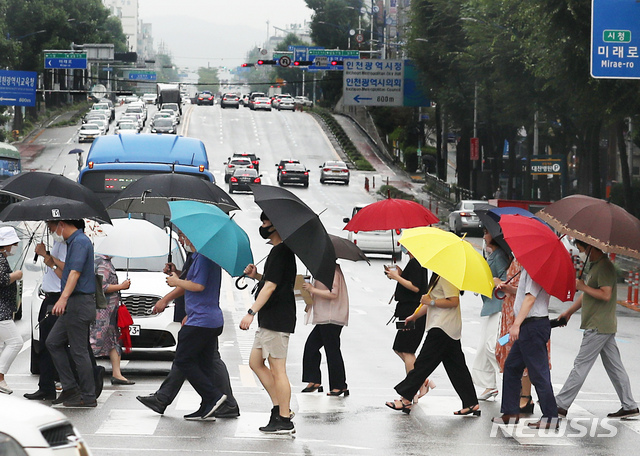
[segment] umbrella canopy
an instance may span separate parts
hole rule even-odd
[[[335,253],[337,258],[349,260],[354,261],[358,261],[363,260],[370,264],[369,259],[359,247],[352,242],[347,239],[337,236],[329,234],[329,236],[334,247]]]
[[[77,220],[85,218],[101,218],[101,213],[86,203],[80,201],[54,196],[40,196],[31,199],[11,204],[4,209],[0,214],[0,220],[5,221],[46,221],[69,220]]]
[[[499,223],[504,234],[504,238],[511,248],[518,261],[534,280],[548,293],[564,302],[572,300],[575,293],[575,270],[571,257],[559,238],[549,227],[533,219],[519,215],[503,215]]]
[[[108,208],[119,209],[129,213],[146,213],[166,215],[171,215],[168,205],[168,201],[186,200],[214,204],[227,213],[231,211],[240,209],[233,199],[223,190],[209,181],[193,176],[175,173],[168,174],[156,174],[143,177],[129,185],[116,196]]]
[[[475,249],[471,244],[452,233],[434,227],[420,227],[405,230],[399,242],[419,261],[422,266],[435,272],[461,290],[467,290],[491,297],[494,287],[493,276],[486,260]]]
[[[615,253],[640,259],[640,221],[622,208],[604,200],[582,195],[573,195],[564,198],[542,209],[536,215],[547,222],[561,233],[574,237],[598,248],[607,253]]]
[[[265,213],[286,245],[296,254],[314,276],[318,280],[330,289],[334,280],[336,254],[331,240],[318,216],[308,206],[292,193],[279,187],[263,185],[250,185],[254,195],[255,202]]]
[[[491,236],[508,255],[512,255],[512,251],[509,245],[504,239],[502,229],[498,223],[502,215],[509,214],[516,214],[535,219],[543,223],[545,223],[532,213],[524,209],[517,207],[505,207],[497,208],[488,204],[474,210]]]
[[[10,195],[20,199],[29,199],[44,196],[54,196],[83,202],[95,210],[96,214],[95,218],[104,223],[111,223],[111,220],[103,204],[95,193],[88,188],[64,176],[46,172],[35,171],[16,175],[0,183],[0,193]]]
[[[95,253],[116,257],[129,258],[140,258],[157,257],[166,255],[168,248],[168,235],[164,230],[145,220],[135,219],[113,219],[113,227],[103,227],[104,236],[95,237],[95,244],[94,249]]]
[[[409,200],[389,198],[370,204],[366,206],[355,214],[343,229],[349,231],[368,231],[401,229],[432,225],[440,221],[431,211],[419,204]]]
[[[168,203],[171,211],[171,220],[184,234],[191,242],[199,253],[204,255],[226,270],[232,276],[242,276],[245,267],[253,262],[253,258],[249,238],[245,231],[241,228],[220,209],[214,205],[191,201],[173,201]]]

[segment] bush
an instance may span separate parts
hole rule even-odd
[[[408,146],[403,150],[403,154],[405,166],[405,170],[410,173],[414,173],[418,169],[419,163],[417,152],[417,148],[412,146]]]
[[[400,199],[410,200],[416,202],[418,202],[413,195],[407,193],[391,185],[382,185],[377,192],[384,197],[390,196],[391,198]]]

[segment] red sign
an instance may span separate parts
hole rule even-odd
[[[473,160],[478,160],[480,159],[479,138],[471,138],[470,141],[470,159]]]

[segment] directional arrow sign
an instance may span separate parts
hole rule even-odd
[[[343,92],[345,105],[374,106],[403,106],[404,100],[403,92],[404,84],[404,61],[400,60],[354,59],[344,59]]]
[[[27,106],[35,106],[37,81],[38,77],[36,72],[18,71],[0,70],[0,105]]]
[[[362,100],[362,102],[372,100],[372,97],[362,97],[358,94],[353,97],[353,99],[356,103],[360,103]]]
[[[45,69],[87,69],[87,53],[76,53],[70,52],[68,53],[44,53]]]

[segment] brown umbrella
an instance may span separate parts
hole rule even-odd
[[[561,233],[574,237],[598,248],[607,253],[615,253],[640,259],[640,221],[622,208],[607,201],[583,195],[574,195],[564,198],[548,206],[535,214]]]
[[[329,236],[334,247],[337,258],[350,260],[353,261],[358,261],[363,260],[370,264],[370,260],[359,247],[352,242],[347,239],[337,236],[329,234]]]

